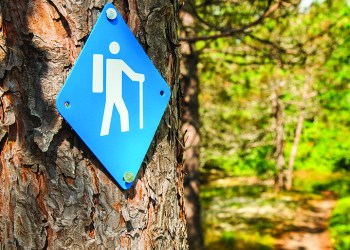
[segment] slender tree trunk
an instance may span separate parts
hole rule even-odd
[[[288,165],[288,169],[286,173],[286,190],[290,190],[292,189],[293,177],[293,171],[294,165],[299,143],[301,137],[304,119],[305,119],[305,114],[306,104],[308,97],[308,93],[311,83],[311,78],[309,72],[306,77],[303,89],[301,107],[301,109],[298,120],[293,143],[289,160]]]
[[[62,119],[55,109],[55,99],[93,26],[106,0],[73,1],[69,0],[1,0],[0,5],[0,130],[1,141],[0,172],[0,249],[187,249],[184,207],[183,206],[183,171],[181,163],[182,153],[178,138],[180,129],[179,100],[179,55],[177,43],[177,1],[131,0],[122,0],[114,2],[156,66],[172,88],[172,98],[133,186],[129,191],[121,191],[105,172],[103,167],[79,138]]]
[[[284,145],[284,110],[281,98],[279,92],[279,86],[274,86],[272,96],[272,110],[273,124],[273,128],[275,135],[275,151],[274,156],[276,164],[276,172],[275,181],[276,191],[279,191],[284,188],[285,180],[285,168]]]

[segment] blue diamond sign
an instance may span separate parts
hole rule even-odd
[[[124,190],[130,188],[137,174],[170,98],[170,89],[132,33],[113,4],[106,4],[71,72],[57,98],[57,109],[96,156],[111,175]]]

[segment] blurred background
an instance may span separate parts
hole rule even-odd
[[[184,104],[182,109],[185,176],[185,191],[189,241],[191,249],[350,249],[350,33],[350,0],[305,0],[299,1],[255,0],[186,0],[180,13],[181,77]]]

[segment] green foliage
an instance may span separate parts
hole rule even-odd
[[[350,249],[350,236],[349,238],[350,232],[350,196],[348,196],[338,201],[336,207],[333,212],[330,221],[330,228],[332,237],[334,244],[334,248],[337,250],[345,250]]]
[[[349,166],[349,159],[350,155],[348,154],[350,147],[350,140],[348,140],[350,133],[350,127],[344,125],[343,121],[335,121],[342,119],[338,116],[332,117],[332,113],[324,119],[331,119],[331,122],[324,121],[320,120],[311,122],[305,122],[304,130],[298,154],[299,159],[296,165],[298,169],[309,169],[316,168],[323,170],[346,170]]]
[[[280,84],[279,93],[284,108],[285,152],[287,165],[294,138],[298,117],[301,111],[302,93],[307,73],[312,77],[312,85],[309,91],[310,95],[305,104],[306,115],[295,164],[296,169],[316,169],[326,171],[350,171],[350,165],[350,84],[350,42],[350,11],[345,2],[338,0],[328,4],[315,4],[309,12],[302,14],[292,11],[283,17],[284,10],[277,12],[275,16],[265,21],[264,25],[252,30],[248,35],[233,39],[220,38],[211,43],[203,42],[196,44],[202,50],[199,67],[201,87],[200,102],[202,145],[202,164],[211,167],[220,167],[232,175],[243,174],[255,174],[269,176],[275,174],[274,153],[274,134],[271,117],[271,93],[274,86]]]
[[[224,170],[231,175],[241,176],[258,174],[260,176],[272,176],[275,170],[274,167],[274,163],[269,157],[272,153],[272,146],[267,146],[265,147],[258,147],[250,149],[248,152],[238,152],[232,155],[224,155],[214,156],[210,157],[206,163],[206,169],[209,169],[213,167],[218,167]]]

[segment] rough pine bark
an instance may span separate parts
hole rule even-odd
[[[122,0],[114,2],[131,29],[172,89],[172,98],[133,186],[129,191],[122,191],[108,175],[103,167],[66,122],[62,120],[55,107],[55,99],[86,40],[104,5],[107,0],[0,0],[0,7],[0,171],[0,249],[187,249],[183,196],[183,169],[180,163],[182,153],[178,137],[180,128],[179,121],[179,57],[177,35],[177,26],[178,2],[170,0]]]

